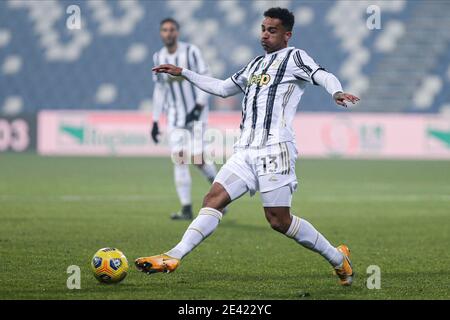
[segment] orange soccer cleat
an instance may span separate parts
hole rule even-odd
[[[165,254],[158,255],[147,257],[142,257],[135,260],[135,264],[137,269],[145,273],[150,274],[159,272],[168,273],[175,271],[180,264],[180,260],[169,256]]]
[[[350,256],[350,252],[349,248],[345,245],[341,244],[343,245],[338,246],[337,249],[339,251],[343,254],[343,262],[340,267],[335,267],[334,272],[335,270],[335,274],[339,277],[340,284],[343,286],[349,286],[352,284],[353,280],[353,275],[354,275],[352,266],[351,262],[349,258]]]

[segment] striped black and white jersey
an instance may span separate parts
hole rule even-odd
[[[314,74],[319,70],[325,70],[320,66],[304,51],[290,46],[279,51],[257,57],[239,71],[234,74],[231,78],[244,94],[242,105],[241,135],[235,146],[240,147],[261,147],[287,141],[294,141],[295,137],[292,123],[298,105],[308,83],[316,84],[314,80]]]
[[[166,74],[153,74],[153,80],[155,84],[153,96],[153,120],[158,122],[161,111],[167,111],[168,119],[168,125],[171,127],[185,127],[185,120],[186,116],[194,107],[196,103],[205,105],[199,120],[205,122],[207,118],[208,108],[208,94],[196,87],[181,76],[176,77]],[[189,69],[203,75],[208,74],[208,68],[198,47],[188,43],[182,42],[178,42],[177,50],[173,54],[169,53],[165,46],[153,55],[153,62],[155,66],[162,64],[172,64],[180,67]]]

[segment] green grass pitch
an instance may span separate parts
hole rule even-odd
[[[352,251],[352,259],[357,275],[352,288],[340,288],[330,267],[320,256],[301,247],[293,241],[271,230],[264,217],[258,195],[252,198],[245,196],[232,204],[217,231],[183,260],[178,270],[172,274],[156,274],[149,276],[138,272],[132,267],[126,279],[118,285],[104,285],[97,282],[90,272],[89,261],[97,249],[112,245],[123,251],[131,264],[136,257],[161,253],[177,244],[189,222],[173,222],[168,219],[170,212],[179,208],[172,180],[172,166],[169,159],[129,158],[45,158],[30,154],[22,155],[2,154],[0,158],[0,299],[313,299],[449,299],[450,269],[449,247],[450,241],[450,161],[398,161],[300,160],[296,166],[300,184],[293,201],[293,213],[310,220],[333,244],[347,243]],[[208,184],[194,167],[192,168],[194,209],[198,210],[203,196],[208,189]],[[68,290],[66,286],[68,265],[79,265],[82,272],[80,290]],[[368,265],[378,265],[381,269],[381,289],[369,290],[366,286]]]

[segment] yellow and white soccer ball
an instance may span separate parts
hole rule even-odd
[[[121,281],[126,277],[129,267],[128,262],[124,254],[119,250],[115,248],[102,248],[96,252],[91,262],[91,267],[94,275],[96,279],[103,283],[117,283]]]

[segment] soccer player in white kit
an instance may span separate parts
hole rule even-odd
[[[197,88],[182,77],[165,74],[155,74],[153,79],[155,84],[153,95],[153,127],[151,133],[152,138],[155,143],[159,143],[158,136],[160,132],[158,124],[160,115],[165,106],[167,110],[169,144],[174,165],[174,177],[177,193],[182,207],[180,211],[172,214],[171,218],[177,220],[192,220],[191,189],[191,178],[188,163],[193,163],[212,184],[217,173],[215,165],[205,162],[203,158],[203,135],[206,125],[208,113],[208,94]],[[171,18],[166,18],[160,22],[160,36],[165,46],[153,55],[154,65],[165,64],[175,64],[204,75],[208,74],[208,68],[199,49],[194,45],[178,41],[179,31],[179,25],[177,21]]]
[[[292,195],[297,186],[295,167],[297,154],[292,121],[295,115],[297,106],[306,87],[309,83],[323,86],[338,105],[346,106],[346,101],[354,103],[360,99],[352,94],[344,93],[338,79],[317,64],[305,51],[288,46],[288,42],[292,35],[294,16],[288,9],[272,8],[265,12],[261,32],[261,42],[266,54],[255,58],[243,68],[231,77],[224,81],[201,75],[185,68],[166,64],[153,68],[155,72],[182,76],[203,90],[212,94],[225,97],[244,92],[242,107],[241,136],[235,146],[235,152],[220,170],[209,192],[204,198],[203,206],[195,220],[189,226],[180,242],[173,248],[164,254],[136,259],[135,263],[138,269],[149,274],[157,272],[173,272],[178,266],[182,258],[190,252],[215,230],[222,218],[222,210],[230,203],[249,191],[251,195],[259,191],[267,220],[273,229],[293,239],[299,244],[320,254],[332,265],[341,285],[351,285],[353,278],[353,269],[349,258],[350,252],[346,245],[334,246],[306,220],[296,216],[290,211]]]

